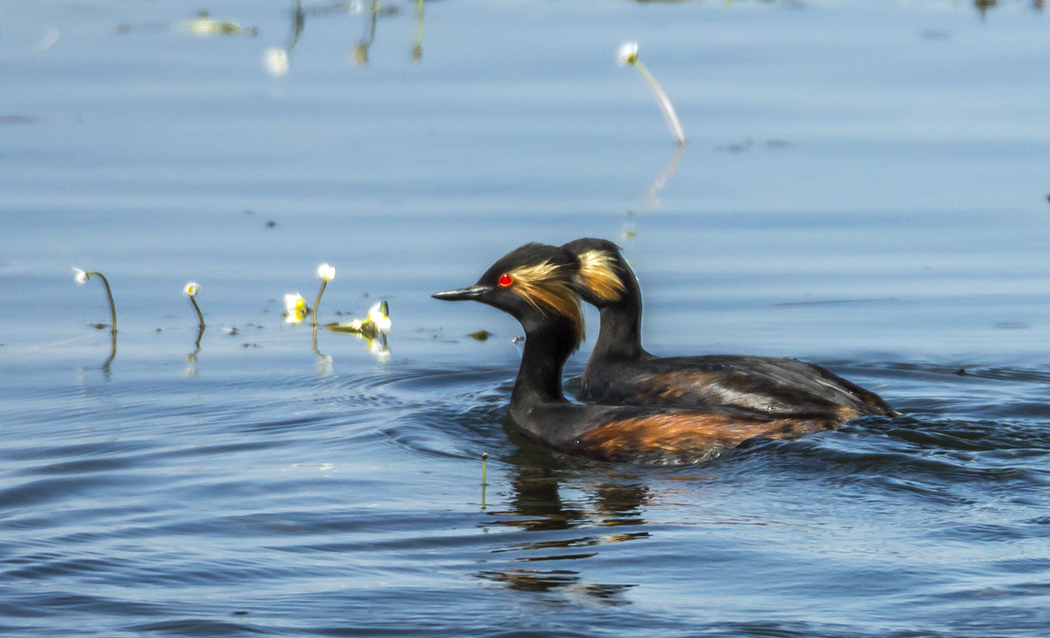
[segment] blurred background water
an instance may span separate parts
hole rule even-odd
[[[212,2],[204,6],[131,0],[0,2],[0,290],[9,305],[0,318],[0,626],[5,635],[822,636],[1034,636],[1050,627],[1050,407],[1050,241],[1050,47],[1042,2],[479,2]],[[436,302],[430,292],[470,284],[500,255],[527,241],[562,243],[584,235],[615,239],[636,268],[646,299],[645,342],[658,354],[727,352],[799,357],[822,364],[884,395],[905,417],[866,420],[805,440],[755,446],[691,468],[604,465],[554,454],[522,438],[503,416],[517,364],[517,323],[493,309]],[[321,261],[338,268],[321,305],[321,321],[348,321],[382,298],[391,306],[390,355],[377,357],[360,338],[283,323],[282,295],[299,291],[312,303]],[[675,105],[689,142],[679,150],[638,72],[615,66],[616,47],[631,39]],[[108,308],[99,281],[74,286],[73,267],[104,272],[113,286],[120,328],[112,362]],[[195,280],[208,327],[196,348],[197,318],[180,289]],[[586,361],[587,343],[568,365],[568,389]],[[481,453],[489,454],[486,491],[481,489]]]

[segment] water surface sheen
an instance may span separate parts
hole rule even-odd
[[[1032,637],[1050,628],[1050,254],[1046,159],[1050,153],[1050,58],[1041,3],[866,2],[496,3],[474,1],[305,4],[298,33],[291,2],[213,1],[211,15],[257,32],[198,36],[176,27],[195,16],[184,3],[100,0],[0,2],[0,289],[9,306],[0,318],[0,632],[7,636],[393,636]],[[584,235],[621,242],[646,294],[645,343],[657,354],[741,353],[797,357],[818,363],[881,394],[903,413],[788,442],[761,442],[685,468],[603,463],[556,454],[522,437],[504,415],[518,362],[516,322],[488,307],[432,301],[433,291],[469,285],[498,257],[525,241],[563,242]],[[283,323],[281,296],[297,290],[312,302],[321,261],[338,268],[321,305],[321,321],[348,321],[382,298],[391,304],[389,355],[372,353],[365,339]],[[616,47],[629,38],[672,98],[690,142],[678,152],[639,73],[613,64]],[[113,285],[120,326],[114,351],[100,282],[75,287],[71,268],[104,271]],[[565,371],[571,396],[597,329],[597,313],[587,311],[591,336]],[[289,47],[287,74],[270,76],[263,60],[271,47]],[[208,326],[198,340],[196,316],[180,290],[193,279]]]

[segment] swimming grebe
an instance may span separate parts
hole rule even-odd
[[[474,300],[499,309],[517,318],[526,332],[524,352],[509,406],[511,419],[530,436],[561,451],[609,461],[690,462],[704,459],[755,437],[785,439],[838,426],[836,422],[821,415],[782,415],[762,414],[752,410],[720,406],[703,408],[697,407],[578,405],[565,399],[560,378],[567,358],[577,349],[583,335],[583,314],[573,281],[581,263],[573,252],[559,247],[528,243],[498,260],[472,287],[433,294],[434,298],[453,301]]]
[[[819,366],[792,359],[737,355],[713,355],[659,358],[649,353],[641,345],[642,298],[636,277],[616,245],[604,239],[584,238],[563,245],[577,255],[582,263],[574,279],[581,298],[600,309],[600,331],[582,379],[581,400],[636,404],[707,405],[726,405],[784,414],[820,414],[839,422],[867,415],[893,415],[897,414],[881,397],[846,380]]]

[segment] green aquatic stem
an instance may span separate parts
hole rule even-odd
[[[110,285],[107,278],[100,272],[93,271],[85,273],[86,277],[96,276],[100,278],[103,283],[106,292],[111,314],[111,330],[114,335],[117,331],[117,319],[114,301]]]
[[[680,146],[686,143],[684,132],[673,106],[669,98],[654,77],[642,62],[636,58],[628,62],[636,67],[642,74],[649,84],[655,95],[663,113],[665,118],[668,123],[677,142]]]
[[[482,475],[481,486],[482,490],[481,499],[481,509],[485,510],[486,506],[485,498],[487,485],[487,462],[488,454],[483,452],[481,456],[482,462]]]
[[[199,331],[202,335],[206,325],[202,313],[198,305],[193,296],[189,297],[189,298],[198,317],[199,323]],[[198,344],[199,342],[199,336],[198,338]]]
[[[317,296],[313,310],[313,324],[315,331],[318,325],[319,306],[323,293],[326,289],[327,281],[322,280],[321,287]]]

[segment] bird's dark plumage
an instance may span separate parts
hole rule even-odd
[[[819,366],[792,359],[736,355],[713,355],[659,358],[647,352],[641,345],[642,298],[636,277],[616,245],[604,239],[584,238],[563,245],[578,256],[581,266],[574,279],[582,299],[598,308],[601,316],[600,332],[582,378],[580,399],[614,403],[678,405],[723,405],[784,414],[819,414],[839,422],[866,415],[892,415],[896,413],[881,397]]]
[[[610,461],[689,462],[701,460],[756,437],[784,439],[835,427],[837,422],[821,414],[768,414],[741,408],[695,404],[691,407],[582,405],[567,401],[562,393],[561,376],[565,362],[581,341],[583,324],[578,298],[573,282],[581,267],[579,257],[565,248],[529,243],[501,258],[471,287],[434,294],[435,298],[446,300],[473,300],[498,308],[517,318],[526,332],[525,348],[510,402],[510,414],[514,422],[532,437],[562,451]]]

